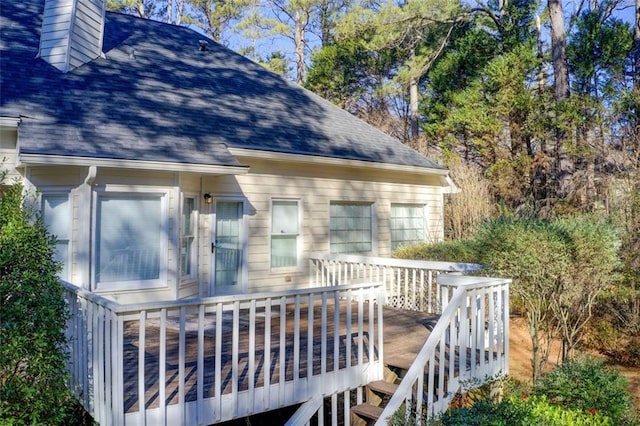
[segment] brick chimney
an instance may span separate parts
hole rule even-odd
[[[106,0],[45,0],[42,29],[38,56],[61,71],[66,73],[103,55],[102,46]]]

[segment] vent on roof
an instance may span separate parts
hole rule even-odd
[[[199,50],[204,52],[208,50],[208,42],[205,40],[201,40],[203,39],[199,40],[199,46],[200,46]]]
[[[95,59],[102,56],[102,43],[104,27],[105,7],[105,0],[45,0],[42,29],[38,56],[63,72],[67,72]]]

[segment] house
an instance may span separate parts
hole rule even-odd
[[[31,0],[4,3],[2,7],[0,133],[2,154],[10,160],[3,164],[41,194],[44,217],[58,237],[58,257],[65,263],[63,278],[81,287],[121,301],[171,300],[208,295],[238,294],[306,286],[308,258],[311,252],[353,253],[388,257],[396,245],[443,238],[443,195],[450,187],[447,170],[378,130],[302,88],[189,29],[109,12],[100,0]]]
[[[0,11],[0,154],[9,179],[18,178],[36,198],[46,224],[57,237],[56,255],[64,266],[61,275],[71,317],[68,327],[70,387],[95,420],[104,425],[180,425],[213,424],[292,406],[296,410],[286,424],[362,424],[375,417],[381,425],[400,407],[433,415],[443,412],[465,381],[477,383],[508,372],[508,279],[450,275],[475,269],[475,265],[390,259],[391,250],[400,245],[443,238],[443,195],[452,188],[446,169],[326,101],[187,28],[105,12],[105,0],[26,0],[3,2]],[[393,317],[401,344],[392,344],[387,326]],[[385,408],[372,393],[391,393]],[[401,381],[389,368],[403,368]],[[385,317],[388,304],[398,308]]]

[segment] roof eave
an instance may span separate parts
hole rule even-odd
[[[110,159],[90,157],[64,156],[56,155],[20,153],[18,159],[20,164],[29,166],[40,165],[90,166],[110,168],[120,168],[146,170],[158,170],[174,172],[185,172],[215,175],[235,175],[248,173],[250,167],[244,166],[208,165],[204,164],[185,163],[141,160],[115,159]]]
[[[402,165],[387,163],[375,162],[319,156],[278,152],[229,147],[228,149],[231,154],[237,157],[246,157],[266,160],[295,162],[299,163],[328,165],[357,168],[368,169],[382,170],[394,172],[400,172],[432,176],[435,175],[445,177],[449,175],[449,170],[444,168],[434,168]]]
[[[0,116],[0,126],[2,127],[6,127],[17,128],[20,122],[21,122],[21,118],[17,117],[10,117]]]

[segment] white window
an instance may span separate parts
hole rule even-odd
[[[271,268],[299,267],[299,255],[301,246],[300,235],[300,206],[298,200],[272,200],[272,207],[271,234]]]
[[[330,219],[329,223],[330,233],[330,253],[372,254],[373,248],[372,204],[356,203],[330,202]]]
[[[71,222],[72,218],[71,211],[71,205],[68,194],[43,194],[41,199],[42,205],[42,215],[44,223],[50,233],[56,237],[55,252],[55,260],[61,263],[63,267],[59,277],[66,280],[70,279],[70,252]]]
[[[392,251],[401,246],[403,246],[420,243],[425,241],[425,210],[424,205],[414,204],[391,204],[390,226]]]
[[[106,192],[97,194],[95,224],[95,253],[94,282],[97,289],[123,289],[157,287],[166,286],[167,215],[165,201],[167,193],[129,193]]]
[[[182,280],[191,280],[196,278],[197,268],[197,245],[196,241],[197,229],[197,198],[194,196],[188,196],[184,195],[182,200],[181,221],[180,263],[181,273]]]

